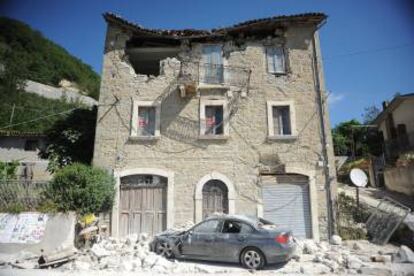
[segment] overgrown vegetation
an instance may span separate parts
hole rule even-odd
[[[94,139],[95,135],[96,113],[96,108],[90,110],[82,109],[71,112],[70,115],[60,120],[57,120],[54,124],[46,133],[48,137],[49,144],[45,151],[40,153],[41,157],[49,159],[48,171],[53,172],[69,164],[76,162],[86,164],[90,164],[93,156]]]
[[[382,143],[381,138],[378,134],[377,130],[372,128],[366,127],[357,120],[353,119],[353,120],[346,121],[339,124],[334,128],[332,130],[332,134],[334,146],[335,155],[345,155],[350,156],[354,155],[358,157],[363,156],[367,156],[368,154],[377,155],[382,154]]]
[[[63,78],[76,83],[79,89],[86,91],[88,95],[97,99],[99,92],[99,77],[90,67],[71,55],[64,49],[44,37],[38,32],[33,30],[27,25],[16,20],[0,17],[0,129],[37,132],[45,132],[58,120],[62,119],[65,115],[54,116],[50,115],[69,111],[74,108],[82,107],[78,102],[68,102],[64,99],[58,100],[48,99],[37,95],[24,92],[24,81],[28,79],[51,85],[57,85]]]
[[[19,162],[17,161],[6,162],[0,161],[0,182],[3,182],[7,180],[11,180],[16,179],[17,175],[17,169],[19,165]]]
[[[338,194],[337,201],[337,215],[338,233],[344,240],[348,240],[367,239],[367,233],[365,228],[365,224],[370,214],[369,208],[362,204],[358,207],[355,199],[342,192]]]
[[[99,83],[100,79],[98,74],[94,72],[90,66],[85,64],[80,60],[72,56],[63,48],[46,38],[39,32],[34,30],[29,26],[19,21],[4,17],[0,17],[0,59],[4,67],[7,80],[11,83],[15,83],[16,78],[23,80],[28,79],[55,86],[63,79],[75,82],[81,91],[87,91],[89,96],[97,99],[99,94]]]
[[[12,115],[12,124],[18,124],[6,129],[9,130],[14,130],[26,132],[38,132],[42,133],[47,131],[56,121],[64,118],[67,114],[46,117],[38,120],[32,121],[37,118],[67,111],[79,107],[79,104],[75,103],[68,103],[64,100],[55,100],[49,99],[33,94],[26,93],[14,90],[3,90],[0,84],[0,128],[10,125]],[[13,110],[13,104],[15,104],[14,111]],[[19,124],[23,122],[27,122],[29,123]]]
[[[107,171],[97,168],[95,168],[78,163],[69,165],[56,172],[45,193],[46,199],[56,204],[57,210],[62,212],[75,211],[79,214],[82,215],[90,213],[97,213],[103,211],[108,211],[112,206],[115,193],[114,184],[114,178]]]

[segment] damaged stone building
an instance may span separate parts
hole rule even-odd
[[[327,17],[320,13],[280,16],[244,22],[230,27],[210,30],[170,30],[148,29],[107,12],[104,17],[108,25],[106,37],[93,164],[114,172],[117,193],[111,217],[111,233],[115,236],[124,236],[132,233],[147,232],[153,234],[188,221],[198,222],[212,213],[240,214],[268,219],[279,225],[291,228],[296,236],[304,238],[327,239],[333,230],[333,210],[336,180],[318,35],[318,30]]]

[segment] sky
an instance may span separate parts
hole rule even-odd
[[[227,26],[247,20],[278,15],[284,15],[308,12],[324,12],[329,16],[326,24],[321,28],[320,35],[326,84],[329,95],[331,124],[334,126],[343,121],[355,118],[360,120],[365,108],[372,105],[381,106],[382,101],[391,99],[397,92],[402,94],[414,92],[414,0],[253,0],[178,0],[170,1],[153,0],[149,1],[103,0],[70,0],[65,1],[41,0],[0,0],[0,15],[18,19],[43,33],[43,35],[65,48],[69,52],[93,67],[96,72],[101,72],[106,24],[102,16],[104,12],[114,12],[131,21],[150,28],[180,29],[185,28],[208,29]]]

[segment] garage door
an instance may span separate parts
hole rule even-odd
[[[262,189],[264,213],[264,218],[273,222],[279,226],[291,229],[296,237],[305,238],[312,238],[311,218],[309,194],[309,186],[307,177],[299,175],[282,175],[278,176],[262,176]]]
[[[166,220],[167,208],[166,204],[167,200],[166,196],[167,178],[153,175],[132,175],[132,176],[121,177],[120,196],[120,217],[119,232],[121,237],[136,233],[146,233],[153,235],[166,229]]]

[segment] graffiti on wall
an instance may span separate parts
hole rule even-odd
[[[47,214],[35,213],[28,213],[14,214],[0,213],[0,243],[15,243],[32,244],[39,243],[42,239],[44,235],[45,231],[46,225],[48,218]]]

